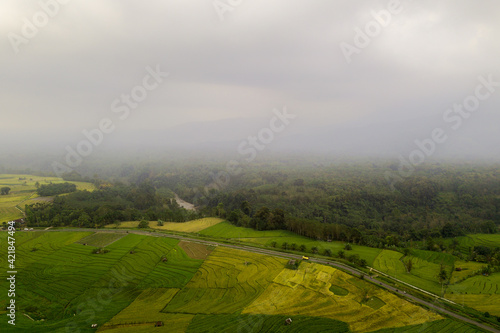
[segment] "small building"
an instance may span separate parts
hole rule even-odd
[[[160,327],[164,326],[164,323],[162,321],[158,321],[155,323],[155,327]]]
[[[287,318],[285,321],[285,325],[291,325],[292,321],[292,319],[291,318]]]
[[[17,219],[12,221],[15,222],[16,226],[18,224],[23,225],[25,224],[25,220],[24,218],[20,218],[22,219]]]
[[[97,328],[98,324],[93,324],[92,323],[91,328]]]
[[[296,260],[289,260],[288,265],[292,266],[296,265]]]

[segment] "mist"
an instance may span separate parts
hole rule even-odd
[[[497,160],[500,155],[499,116],[500,98],[499,44],[500,23],[498,19],[500,4],[494,0],[477,3],[450,1],[325,1],[233,1],[173,1],[151,2],[121,1],[23,1],[3,1],[0,7],[1,60],[0,94],[2,117],[0,124],[1,164],[8,165],[10,160],[21,161],[32,153],[44,156],[44,169],[55,162],[77,169],[98,156],[139,156],[180,152],[188,156],[213,156],[218,153],[250,162],[259,156],[278,153],[319,154],[332,157],[353,156],[395,159],[402,157],[415,164],[446,159]],[[67,155],[77,153],[81,160],[75,167],[69,165]]]

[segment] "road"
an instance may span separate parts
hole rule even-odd
[[[309,261],[334,267],[348,272],[351,274],[359,276],[361,274],[365,275],[366,280],[385,288],[398,295],[404,298],[411,300],[416,303],[423,305],[436,311],[442,313],[459,320],[473,325],[490,332],[500,333],[500,331],[494,328],[465,317],[422,299],[399,290],[398,289],[349,266],[339,263],[310,257]],[[133,230],[126,231],[124,230],[116,230],[98,230],[98,232],[113,232],[130,233],[146,235],[157,237],[162,237],[173,238],[186,241],[195,242],[215,246],[224,246],[230,248],[268,255],[290,259],[302,259],[302,255],[289,254],[271,250],[252,247],[248,246],[228,244],[202,240],[181,236],[169,234],[153,232]],[[49,232],[72,231],[97,231],[94,229],[66,229],[62,230],[48,230]]]

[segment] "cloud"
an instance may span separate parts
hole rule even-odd
[[[479,75],[494,74],[500,79],[498,64],[500,23],[497,19],[500,5],[496,0],[474,3],[451,1],[401,1],[402,13],[393,16],[391,23],[347,64],[339,46],[342,42],[353,43],[356,27],[363,29],[376,12],[386,9],[389,1],[340,1],[318,0],[304,2],[276,1],[244,1],[220,21],[211,1],[196,2],[179,0],[147,2],[127,1],[92,1],[74,0],[60,7],[58,13],[26,44],[20,45],[20,53],[14,53],[7,37],[10,32],[21,33],[24,18],[30,19],[41,9],[40,2],[12,0],[0,3],[1,62],[0,97],[4,121],[0,125],[2,129],[29,129],[32,133],[78,132],[110,114],[110,104],[117,96],[128,91],[142,79],[146,66],[160,65],[171,74],[164,86],[150,94],[131,119],[122,125],[122,131],[133,130],[164,129],[187,122],[236,118],[265,117],[275,107],[286,105],[300,115],[299,126],[340,126],[347,122],[381,122],[440,114],[449,105],[470,93]],[[499,109],[499,97],[490,99],[484,106],[485,111]]]

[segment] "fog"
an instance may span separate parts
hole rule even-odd
[[[493,159],[500,157],[500,70],[498,62],[500,51],[500,4],[497,0],[475,2],[463,1],[287,1],[237,0],[181,1],[59,1],[53,0],[31,1],[7,0],[0,3],[0,74],[0,95],[2,118],[0,125],[0,164],[19,152],[49,153],[62,164],[69,151],[79,152],[83,160],[93,154],[176,150],[195,151],[224,151],[249,160],[257,153],[288,152],[312,152],[334,156],[350,155],[410,158],[417,148],[428,161],[442,158]]]

